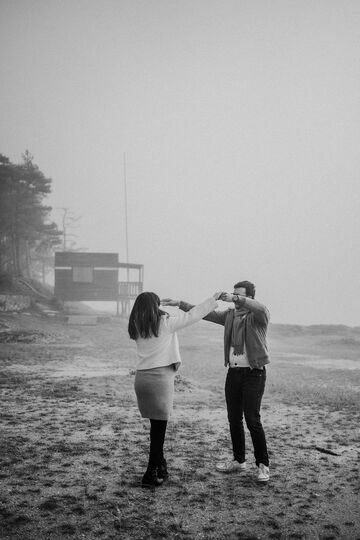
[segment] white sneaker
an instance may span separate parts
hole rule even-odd
[[[239,471],[242,471],[246,469],[246,462],[240,463],[235,460],[230,461],[220,462],[216,464],[216,470],[220,472],[227,473]]]
[[[260,463],[258,469],[258,473],[257,480],[260,482],[265,482],[269,481],[270,476],[269,467],[264,465],[265,464]]]

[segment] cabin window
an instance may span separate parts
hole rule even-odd
[[[73,282],[92,283],[93,281],[93,268],[91,267],[73,267]]]

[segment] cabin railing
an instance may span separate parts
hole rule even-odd
[[[143,289],[143,285],[142,282],[119,282],[119,298],[122,299],[134,299],[141,293]]]

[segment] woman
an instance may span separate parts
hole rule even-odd
[[[139,409],[142,417],[150,419],[150,447],[148,467],[141,482],[143,487],[158,487],[168,477],[167,466],[163,453],[163,448],[168,419],[172,411],[175,373],[179,368],[181,361],[176,331],[197,322],[217,307],[216,301],[222,293],[215,294],[187,312],[181,312],[174,317],[161,310],[159,297],[154,292],[144,292],[137,297],[130,315],[128,327],[130,338],[136,341],[138,360],[135,382],[135,388]]]

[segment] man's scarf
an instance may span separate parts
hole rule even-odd
[[[232,343],[231,343],[234,348],[234,355],[244,355],[245,335],[245,325],[246,313],[235,310],[233,322],[232,333]]]

